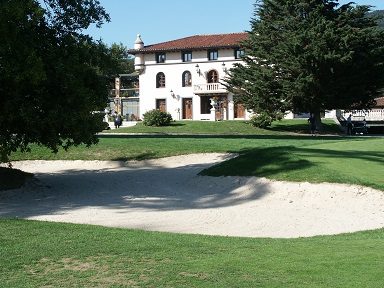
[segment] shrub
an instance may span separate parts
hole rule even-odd
[[[143,114],[143,124],[146,126],[168,126],[172,120],[172,117],[170,113],[160,111],[160,110],[155,109],[147,112]]]
[[[273,119],[274,121],[273,117],[268,114],[264,112],[261,113],[253,116],[252,117],[250,120],[250,122],[253,126],[261,128],[266,128],[270,126],[271,126]]]

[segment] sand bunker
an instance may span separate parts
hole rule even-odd
[[[183,233],[255,237],[301,237],[359,231],[384,227],[384,192],[365,187],[325,183],[321,184],[279,182],[257,177],[210,177],[197,175],[200,170],[233,156],[225,154],[194,154],[144,161],[115,162],[111,161],[29,161],[15,162],[13,167],[29,172],[35,173],[37,179],[20,189],[0,192],[0,217],[15,217],[40,220],[103,225],[108,226]]]

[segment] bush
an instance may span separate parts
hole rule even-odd
[[[143,114],[143,124],[146,126],[168,126],[172,120],[172,117],[170,113],[164,112],[155,109],[147,112]]]
[[[250,122],[253,126],[261,128],[266,128],[270,126],[271,126],[272,122],[273,122],[274,118],[268,114],[264,112],[261,113],[253,116],[252,117],[250,120]]]

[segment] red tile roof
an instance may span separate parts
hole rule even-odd
[[[129,50],[129,53],[133,54],[142,53],[149,53],[165,51],[171,51],[194,50],[206,49],[213,48],[234,48],[239,47],[241,42],[246,39],[247,39],[248,33],[242,32],[244,33],[217,34],[211,35],[197,35],[166,42],[145,46],[144,48],[136,50],[134,49]]]

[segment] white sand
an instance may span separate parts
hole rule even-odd
[[[325,183],[320,184],[280,182],[254,177],[217,177],[197,176],[197,172],[232,156],[220,154],[196,154],[145,161],[115,162],[109,161],[31,161],[15,162],[13,167],[29,172],[35,173],[37,179],[20,189],[0,192],[0,217],[16,217],[41,220],[102,225],[160,231],[217,235],[256,237],[302,237],[350,232],[384,227],[384,192],[365,187]]]

